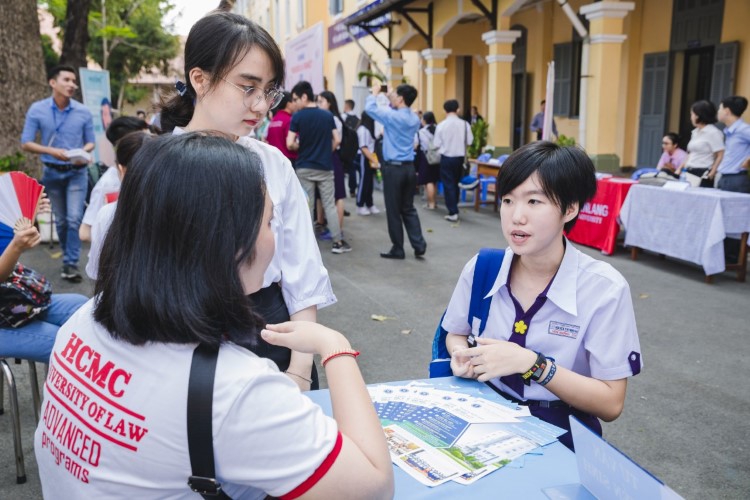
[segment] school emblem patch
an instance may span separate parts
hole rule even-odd
[[[580,326],[553,321],[550,321],[548,331],[549,335],[550,334],[561,336],[573,339],[576,339],[580,329]]]

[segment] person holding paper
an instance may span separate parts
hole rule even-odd
[[[82,278],[78,268],[81,244],[79,236],[79,228],[83,215],[88,183],[87,165],[91,159],[89,154],[95,147],[92,115],[86,106],[72,98],[77,88],[75,68],[62,65],[52,68],[49,74],[49,84],[52,89],[52,96],[32,104],[27,113],[21,140],[23,150],[40,155],[44,166],[41,182],[45,187],[51,202],[63,256],[61,278],[73,282],[80,282]],[[37,143],[37,133],[41,135]]]
[[[490,293],[492,300],[483,336],[476,337],[479,322],[467,320],[476,256],[465,265],[441,325],[449,332],[446,342],[454,375],[486,382],[501,395],[529,408],[532,414],[569,431],[569,416],[573,415],[601,436],[600,420],[613,421],[623,410],[628,377],[638,374],[642,366],[639,342],[629,285],[611,265],[593,259],[575,248],[563,234],[574,226],[580,209],[596,192],[595,168],[583,149],[558,146],[548,141],[537,141],[518,149],[505,162],[498,178],[498,193],[501,199],[501,221],[503,237],[509,242],[498,276]],[[560,437],[562,443],[572,449],[570,432]]]

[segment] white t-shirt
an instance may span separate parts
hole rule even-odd
[[[568,241],[562,263],[547,294],[548,300],[533,317],[528,327],[525,347],[555,359],[556,364],[583,375],[603,380],[616,380],[640,373],[642,359],[629,286],[621,274],[608,264],[594,259],[582,253]],[[506,284],[513,257],[513,251],[507,247],[501,268],[493,287],[487,296],[493,296],[483,337],[509,341],[515,319],[515,309]],[[467,321],[476,257],[475,255],[464,267],[449,304],[442,325],[448,332],[464,335],[478,332],[478,324],[472,325]],[[524,399],[539,400],[557,400],[556,396],[536,382],[524,389]],[[520,396],[498,379],[491,379],[493,384],[513,396]]]
[[[96,280],[98,275],[99,259],[103,243],[114,217],[118,202],[114,202],[104,206],[99,212],[91,228],[91,242],[88,261],[85,268],[86,273],[91,279]]]
[[[115,193],[119,193],[121,186],[121,182],[118,173],[117,167],[108,167],[107,171],[100,178],[92,190],[88,207],[87,207],[81,223],[93,226],[100,209],[107,204],[106,198],[107,194]]]
[[[444,120],[438,124],[435,131],[433,144],[438,147],[441,155],[449,157],[463,157],[466,153],[466,147],[472,144],[473,140],[473,136],[470,124],[454,114],[450,114]]]
[[[715,159],[714,156],[716,152],[724,150],[724,135],[718,128],[710,123],[701,129],[696,127],[691,133],[691,138],[687,148],[689,156],[685,167],[698,168],[710,168],[713,164]]]
[[[60,330],[54,346],[45,387],[41,419],[36,430],[34,447],[45,499],[97,498],[178,499],[193,500],[198,497],[186,484],[191,471],[188,449],[186,408],[189,376],[194,345],[153,343],[137,346],[113,339],[92,317],[94,299],[90,299]],[[271,363],[230,342],[221,347],[217,363],[212,412],[212,424],[216,477],[228,495],[236,499],[253,499],[288,494],[310,479],[320,466],[334,463],[341,443],[336,423],[299,391],[295,384]]]
[[[274,217],[272,221],[272,229],[275,239],[275,254],[264,276],[263,288],[279,281],[288,311],[290,315],[314,305],[319,309],[334,304],[337,300],[333,292],[327,270],[323,265],[318,246],[315,238],[306,196],[288,159],[275,147],[248,137],[239,137],[237,143],[251,150],[260,156],[268,193],[274,205]],[[173,133],[185,133],[181,128],[175,128]]]

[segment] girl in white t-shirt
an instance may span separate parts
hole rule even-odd
[[[695,128],[691,133],[691,138],[687,147],[688,155],[681,166],[676,170],[677,176],[684,170],[700,177],[704,177],[721,162],[724,152],[724,134],[713,124],[717,122],[717,109],[710,101],[702,100],[694,103],[691,107],[690,119]],[[713,185],[713,179],[707,182],[707,184]]]
[[[237,138],[236,142],[258,154],[262,161],[268,192],[274,207],[273,233],[276,245],[276,252],[266,273],[262,289],[251,297],[260,315],[269,323],[279,323],[289,319],[317,321],[317,309],[336,303],[327,271],[323,264],[314,234],[305,195],[288,159],[277,148],[247,136],[281,100],[285,66],[280,50],[271,36],[261,27],[243,16],[224,12],[214,12],[202,18],[191,29],[184,48],[185,82],[176,84],[179,93],[162,105],[161,124],[164,131],[177,133],[200,130],[216,130]],[[237,338],[238,342],[262,357],[270,358],[304,390],[318,388],[317,375],[311,356],[268,344],[262,340],[255,345]]]
[[[158,137],[146,143],[137,154],[122,185],[120,203],[103,246],[95,295],[60,329],[53,347],[40,421],[35,436],[35,450],[45,499],[98,498],[198,498],[187,485],[192,468],[188,445],[187,402],[193,352],[198,345],[218,351],[210,415],[216,481],[230,498],[263,499],[268,495],[285,498],[390,498],[393,493],[393,472],[382,429],[356,363],[356,353],[342,334],[311,322],[293,322],[265,326],[248,296],[262,287],[266,270],[274,257],[273,206],[264,181],[260,157],[222,136],[200,132]],[[311,355],[322,355],[336,418],[328,417],[270,362],[227,340],[237,331]]]

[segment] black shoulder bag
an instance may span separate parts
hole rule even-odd
[[[188,444],[192,473],[187,483],[191,490],[199,494],[206,500],[216,499],[227,500],[232,500],[221,488],[221,484],[215,479],[215,467],[213,447],[212,418],[213,391],[218,351],[199,343],[193,353],[189,381],[187,407],[187,422]]]

